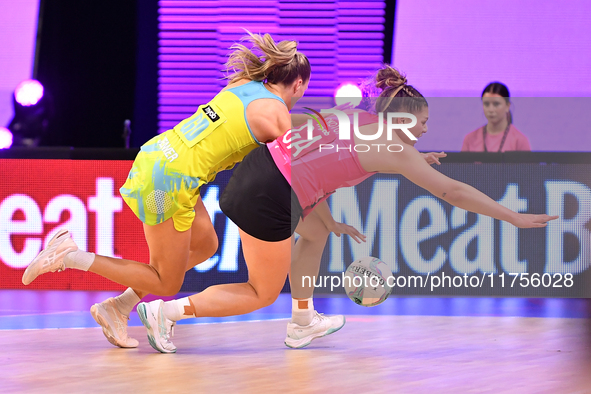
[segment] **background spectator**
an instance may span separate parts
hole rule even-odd
[[[528,138],[515,127],[512,123],[512,115],[510,109],[511,103],[509,99],[510,95],[507,86],[499,82],[492,82],[486,86],[482,94],[482,101],[484,114],[487,119],[488,123],[466,135],[463,142],[462,151],[467,152],[494,152],[517,151],[532,151]]]

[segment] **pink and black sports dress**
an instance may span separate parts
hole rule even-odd
[[[323,126],[316,124],[312,133],[312,140],[307,140],[307,125],[290,130],[273,142],[250,152],[234,172],[220,199],[220,208],[239,228],[255,238],[266,241],[280,241],[289,238],[293,233],[300,219],[312,211],[315,205],[324,200],[341,187],[354,186],[372,175],[363,169],[353,148],[354,140],[339,140],[338,122],[336,116],[329,116]],[[359,127],[378,122],[378,118],[365,112],[357,112]],[[349,113],[350,125],[354,120],[354,113]]]

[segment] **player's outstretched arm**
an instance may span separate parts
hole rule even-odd
[[[471,186],[447,177],[428,165],[423,156],[412,147],[406,145],[402,152],[397,153],[396,161],[398,172],[414,183],[454,206],[473,212],[486,215],[497,219],[506,221],[520,228],[546,227],[548,221],[555,219],[559,216],[521,214],[504,207],[483,193]]]

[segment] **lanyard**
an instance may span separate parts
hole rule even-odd
[[[510,122],[504,132],[502,140],[498,150],[500,153],[503,147],[511,125]],[[486,136],[487,132],[486,127],[487,129],[487,125],[486,124],[483,128],[483,140],[484,152],[488,152],[486,145]]]

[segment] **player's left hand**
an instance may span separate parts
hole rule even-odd
[[[559,219],[559,215],[551,216],[544,214],[529,214],[519,213],[514,220],[510,222],[518,228],[533,228],[546,227],[548,221]]]
[[[350,237],[354,239],[357,243],[366,242],[366,236],[359,232],[355,227],[343,223],[335,222],[327,229],[332,232],[339,237],[343,234],[349,235]]]
[[[439,165],[441,164],[438,158],[442,158],[447,156],[448,155],[444,152],[431,152],[427,153],[420,153],[429,165],[433,164],[437,164]]]

